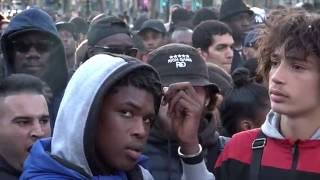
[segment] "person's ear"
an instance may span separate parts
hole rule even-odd
[[[201,57],[205,60],[207,59],[208,55],[209,54],[205,51],[201,50],[201,48],[197,48],[197,50]]]
[[[255,128],[255,127],[252,121],[245,119],[243,120],[241,120],[239,125],[240,131],[250,130],[251,129]]]
[[[218,94],[210,94],[207,90],[207,96],[205,104],[205,106],[208,111],[212,111],[217,107],[217,103],[219,98]]]

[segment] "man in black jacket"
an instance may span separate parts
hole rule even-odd
[[[212,164],[207,164],[207,168],[209,171],[213,170],[213,163],[220,151],[220,141],[218,133],[216,132],[212,122],[211,122],[204,116],[207,109],[210,109],[215,103],[215,96],[218,91],[218,87],[214,84],[209,82],[207,66],[204,61],[198,53],[196,49],[190,46],[181,44],[169,44],[157,49],[150,54],[148,63],[154,67],[160,74],[162,85],[169,88],[171,84],[185,82],[189,82],[196,93],[192,98],[193,105],[197,107],[197,112],[199,116],[195,117],[199,124],[194,124],[195,128],[199,127],[198,134],[198,140],[203,150],[199,159],[195,161],[193,159],[192,163],[198,163],[205,159]],[[181,178],[183,170],[180,160],[181,154],[178,149],[181,144],[177,141],[179,132],[174,131],[174,126],[176,122],[176,119],[169,116],[171,107],[166,106],[162,104],[160,107],[156,122],[150,134],[146,148],[145,153],[150,159],[149,164],[151,174],[158,180],[177,179]],[[189,114],[183,110],[186,113],[176,114],[189,116]],[[180,92],[182,97],[187,96]],[[183,158],[184,162],[189,160]],[[201,168],[206,168],[205,166]]]

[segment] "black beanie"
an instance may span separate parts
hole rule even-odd
[[[220,10],[220,16],[219,20],[223,21],[234,16],[239,14],[245,12],[249,13],[251,15],[253,14],[253,10],[252,12],[247,5],[241,0],[225,0],[222,4]]]
[[[172,23],[176,24],[177,23],[180,21],[185,21],[189,20],[193,18],[193,12],[183,8],[180,8],[176,9],[176,10],[172,12]]]
[[[58,31],[65,30],[71,33],[74,39],[74,40],[78,40],[79,37],[78,36],[76,32],[75,31],[76,27],[75,29],[74,24],[67,22],[61,21],[56,23],[56,27]]]
[[[79,33],[86,35],[88,31],[88,24],[83,18],[79,17],[75,17],[71,19],[70,18],[69,22],[74,24],[75,28],[76,26],[75,30],[78,34]]]
[[[89,27],[88,33],[87,36],[88,41],[88,45],[94,45],[99,41],[104,38],[115,34],[121,33],[125,33],[129,35],[130,35],[130,32],[128,27],[125,22],[118,18],[113,16],[108,16],[110,17],[104,17],[94,22]]]

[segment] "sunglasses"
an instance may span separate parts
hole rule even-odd
[[[231,21],[241,21],[246,20],[250,22],[254,22],[255,20],[255,16],[249,14],[243,13],[242,14],[235,16],[231,17],[230,20]]]
[[[12,44],[14,49],[19,52],[24,53],[26,53],[30,51],[31,47],[34,47],[39,53],[43,53],[48,52],[53,45],[53,42],[49,41],[43,41],[31,42],[13,41]]]
[[[96,46],[98,45],[94,46],[95,50],[99,51],[100,52],[112,53],[117,54],[124,54],[129,56],[136,57],[138,51],[137,48],[128,47],[122,46]]]

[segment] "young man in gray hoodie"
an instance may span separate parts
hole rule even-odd
[[[45,179],[49,178],[64,179],[97,179],[101,178],[120,179],[154,179],[144,166],[145,156],[141,155],[149,134],[152,125],[158,112],[163,93],[158,74],[152,67],[132,57],[98,54],[88,60],[75,72],[67,86],[57,117],[52,139],[45,139],[37,142],[31,150],[31,154],[26,161],[21,179]],[[189,117],[177,116],[177,123],[175,127],[181,144],[181,152],[187,158],[196,157],[201,151],[196,144],[189,142],[197,139],[196,119],[191,117],[199,115],[197,109],[190,103],[196,94],[191,88],[190,84],[173,84],[165,94],[163,103],[168,103],[171,108],[173,116],[181,110],[188,111]],[[198,177],[205,179],[214,179],[213,175],[204,168],[204,161],[194,164],[184,163],[184,179],[194,179]],[[188,95],[179,98],[178,92],[187,91]],[[176,101],[176,98],[183,99],[189,102]]]

